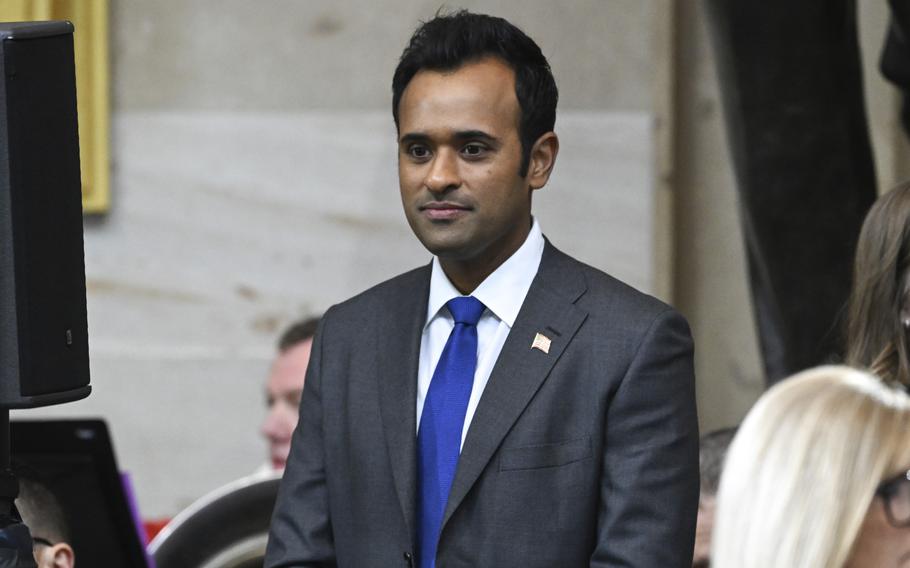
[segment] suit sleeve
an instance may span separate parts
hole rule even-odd
[[[698,428],[696,411],[692,340],[686,320],[669,308],[657,316],[644,336],[621,383],[608,406],[598,520],[597,546],[591,558],[591,567],[627,567],[650,566],[687,568],[691,566],[699,489],[698,448]]]
[[[298,424],[293,435],[290,453],[279,491],[271,522],[265,561],[265,568],[294,567],[335,567],[336,562],[328,500],[324,444],[322,394],[322,347],[325,327],[330,318],[328,311],[322,319],[314,340],[302,395]]]

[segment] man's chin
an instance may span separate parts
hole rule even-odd
[[[476,251],[461,240],[436,238],[437,239],[427,238],[428,239],[420,238],[421,242],[428,251],[442,260],[453,261],[463,261],[468,260],[476,256]]]
[[[448,222],[422,222],[411,225],[413,232],[423,246],[434,255],[446,258],[460,259],[466,249],[470,248],[469,242],[471,231],[466,231],[467,227],[462,225]]]

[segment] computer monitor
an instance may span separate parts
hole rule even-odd
[[[104,420],[11,420],[10,431],[13,466],[34,472],[40,481],[50,489],[58,499],[67,517],[77,566],[115,566],[123,568],[147,568],[146,556],[116,461],[108,429]]]

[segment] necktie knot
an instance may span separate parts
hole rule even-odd
[[[482,302],[471,296],[455,297],[446,304],[456,323],[458,323],[476,326],[485,308]]]

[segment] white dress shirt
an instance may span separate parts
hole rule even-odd
[[[462,447],[473,416],[491,373],[540,265],[544,247],[544,241],[538,221],[534,219],[530,233],[521,247],[481,283],[470,295],[484,304],[485,308],[477,325],[478,344],[477,361],[473,385],[467,409],[461,437]],[[462,296],[445,274],[437,256],[433,260],[427,312],[427,320],[422,332],[417,385],[417,419],[418,431],[425,399],[434,371],[454,325],[454,319],[445,305],[451,299]]]

